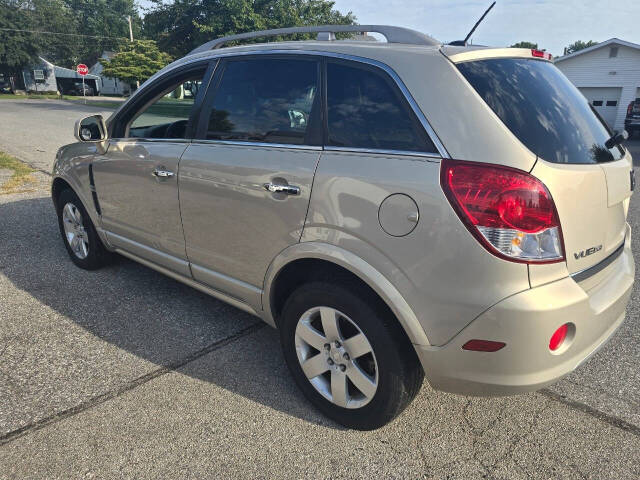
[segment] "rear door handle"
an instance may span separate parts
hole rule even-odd
[[[154,169],[152,173],[153,176],[160,178],[170,178],[174,176],[174,172],[167,170],[163,169],[163,167],[159,167],[155,169]]]
[[[284,193],[288,195],[300,195],[300,187],[292,185],[288,185],[269,183],[264,183],[264,188],[270,192],[275,193]]]

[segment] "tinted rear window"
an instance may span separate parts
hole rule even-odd
[[[588,102],[575,86],[551,63],[537,60],[508,58],[482,60],[456,64],[461,72],[485,101],[507,126],[530,150],[543,159],[551,162],[576,164],[608,162],[622,157],[621,148],[607,149],[604,144],[611,135],[607,128],[594,112]]]

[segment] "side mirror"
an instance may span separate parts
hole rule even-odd
[[[81,142],[99,142],[104,141],[107,137],[107,131],[105,123],[101,115],[92,115],[78,120],[75,125],[74,134],[75,138]]]

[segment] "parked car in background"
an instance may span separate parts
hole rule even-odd
[[[85,83],[86,84],[80,83],[74,83],[74,85],[68,90],[67,95],[76,95],[83,96],[83,87],[84,89],[84,96],[92,96],[96,94],[94,88]]]
[[[640,136],[640,97],[637,98],[628,105],[627,112],[625,120],[625,129],[629,134],[632,139],[635,132]]]
[[[5,76],[0,76],[0,93],[8,94],[12,93],[12,87],[10,82],[9,79],[4,77]]]
[[[550,55],[539,50],[445,45],[419,32],[398,27],[345,25],[283,29],[238,35],[209,42],[163,69],[142,85],[106,122],[98,115],[77,122],[75,134],[79,142],[60,148],[54,165],[52,195],[65,248],[74,264],[83,269],[99,269],[117,252],[257,316],[279,330],[285,360],[300,389],[321,412],[343,425],[360,429],[378,428],[395,418],[419,392],[424,376],[435,389],[474,395],[504,395],[539,389],[570,373],[607,341],[622,323],[635,279],[630,227],[626,219],[632,188],[632,158],[592,110],[586,99],[550,61]],[[225,42],[292,33],[319,33],[316,41],[269,43],[220,48]],[[362,30],[384,34],[388,42],[336,40],[334,34]],[[187,85],[194,96],[166,97]]]

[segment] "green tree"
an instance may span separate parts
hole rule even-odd
[[[565,55],[570,54],[597,44],[598,42],[591,40],[590,40],[586,42],[579,40],[566,47],[564,53]]]
[[[114,51],[120,43],[120,39],[129,39],[129,30],[127,16],[132,16],[134,36],[139,37],[142,23],[133,0],[59,0],[64,4],[73,17],[78,29],[74,32],[89,36],[85,37],[75,37],[68,40],[74,47],[74,54],[63,60],[64,66],[71,67],[78,63],[84,63],[91,66],[101,55],[106,50]]]
[[[352,13],[343,14],[333,8],[334,2],[326,0],[178,0],[168,4],[162,0],[152,0],[154,5],[144,18],[143,32],[147,37],[156,39],[160,48],[177,57],[183,56],[196,47],[212,39],[227,35],[272,28],[325,24],[354,24],[356,19]]]
[[[538,45],[539,44],[526,41],[521,41],[511,45],[511,48],[521,48],[534,49],[538,49]]]
[[[136,40],[133,42],[123,42],[115,56],[110,60],[105,60],[103,64],[104,65],[103,74],[108,77],[117,78],[130,84],[135,84],[137,80],[142,83],[163,67],[170,63],[172,59],[170,55],[159,50],[155,41],[149,40]]]
[[[114,50],[121,41],[129,37],[127,16],[131,15],[133,19],[134,35],[140,34],[141,22],[135,7],[134,0],[0,0],[0,28],[12,30],[0,30],[0,67],[6,71],[10,65],[18,70],[34,61],[38,55],[61,66],[72,67],[78,63],[93,64],[104,50]]]
[[[14,30],[28,30],[30,27],[29,19],[24,9],[23,2],[11,0],[0,0],[0,35],[0,73],[8,75],[19,75],[22,67],[31,63],[36,59],[39,52],[40,46],[38,42],[34,42],[32,34]]]

